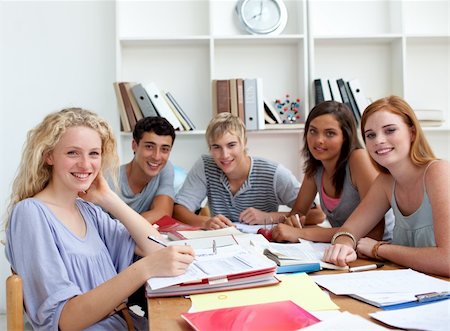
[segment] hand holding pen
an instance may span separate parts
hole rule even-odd
[[[157,250],[142,259],[148,260],[148,262],[152,272],[152,276],[175,276],[183,274],[195,258],[195,253],[191,246],[180,245],[174,246],[169,246],[159,238],[152,236],[148,236],[148,239],[165,248]]]
[[[301,229],[302,228],[302,222],[304,222],[305,216],[301,216],[301,215],[297,213],[289,216],[285,216],[285,218],[284,223],[293,227]]]

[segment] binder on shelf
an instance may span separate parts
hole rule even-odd
[[[344,103],[349,109],[352,113],[352,108],[349,97],[347,93],[346,85],[344,80],[340,78],[336,80],[339,90],[342,99],[342,103]]]
[[[151,82],[152,83],[145,84],[144,87],[152,103],[157,111],[161,117],[164,117],[171,123],[175,130],[183,131],[184,129],[179,121],[165,100],[163,95],[155,83]]]
[[[326,79],[319,78],[314,80],[315,101],[315,105],[319,104],[321,102],[326,101],[333,100],[330,89],[327,79]]]
[[[176,100],[172,93],[168,92],[166,92],[166,95],[175,107],[180,114],[184,119],[192,130],[196,129],[194,124],[184,111]]]
[[[336,80],[337,79],[329,79],[328,81],[330,90],[332,95],[332,99],[335,101],[343,103],[342,102],[342,100]]]
[[[351,106],[351,109],[355,118],[357,124],[358,126],[361,120],[361,114],[359,110],[353,95],[350,89],[349,83],[347,82],[345,82],[345,86],[347,93],[347,94],[349,97],[350,102]]]
[[[123,82],[119,82],[119,88],[120,92],[123,102],[125,110],[130,126],[131,131],[133,131],[137,121],[136,122],[136,117],[126,90],[125,83]]]
[[[164,98],[164,99],[176,117],[181,124],[183,128],[183,130],[188,131],[192,130],[191,129],[187,122],[184,119],[178,111],[177,109],[167,96],[168,95],[164,92],[163,91],[162,95]]]
[[[264,130],[265,128],[265,121],[264,117],[265,111],[264,105],[263,88],[263,82],[262,78],[256,78],[257,86],[257,129],[260,130]]]
[[[137,84],[131,88],[132,92],[135,97],[135,98],[144,117],[152,117],[159,116],[159,115],[152,103],[146,91],[142,85],[143,84]]]
[[[353,79],[348,82],[348,86],[350,87],[350,90],[354,98],[360,114],[362,114],[363,113],[365,109],[370,103],[368,99],[365,95],[361,87],[361,85],[359,79]]]
[[[258,130],[258,105],[257,78],[245,78],[244,81],[244,100],[245,116],[245,120],[244,124],[245,124],[247,130]]]
[[[131,129],[130,124],[127,117],[123,100],[121,95],[119,86],[119,82],[114,82],[113,85],[115,91],[118,107],[120,117],[121,121],[121,130],[125,132],[131,132]]]
[[[139,107],[135,98],[131,90],[131,88],[137,83],[129,82],[125,82],[126,93],[127,93],[129,99],[136,118],[136,121],[138,121],[144,117],[142,112]]]

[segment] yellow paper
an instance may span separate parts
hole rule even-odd
[[[292,301],[304,309],[309,311],[328,310],[340,309],[316,284],[306,273],[301,273],[292,275],[276,275],[282,281],[278,285],[238,290],[190,295],[195,311],[201,311],[215,309],[279,301],[288,300]]]

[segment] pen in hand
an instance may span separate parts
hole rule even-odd
[[[158,244],[163,246],[164,247],[168,247],[168,245],[159,239],[155,237],[151,236],[148,236],[148,239]]]
[[[383,263],[380,263],[376,264],[372,264],[368,265],[360,266],[349,268],[349,272],[353,272],[364,271],[376,269],[383,267],[384,265]]]

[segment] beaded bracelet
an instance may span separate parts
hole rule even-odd
[[[346,236],[353,240],[353,249],[356,249],[356,240],[353,234],[349,233],[351,232],[341,231],[343,232],[336,232],[333,236],[331,240],[331,244],[334,245],[338,237],[342,236]]]
[[[384,260],[378,254],[378,250],[380,246],[386,244],[390,244],[389,242],[383,241],[379,241],[373,246],[372,251],[372,256],[377,259],[380,260]]]

